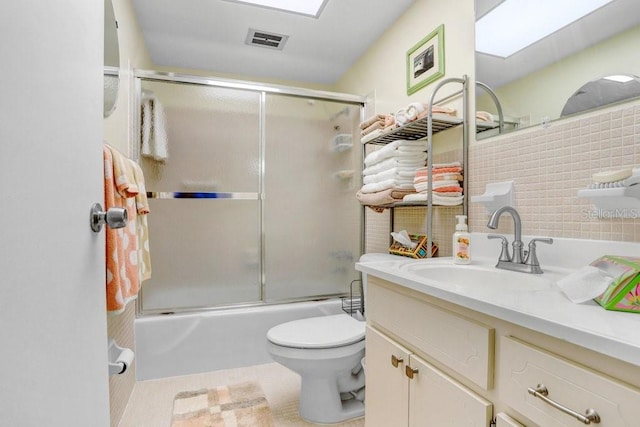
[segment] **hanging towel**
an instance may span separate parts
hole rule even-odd
[[[136,233],[138,241],[138,264],[139,282],[141,283],[151,277],[151,265],[149,243],[149,238],[147,214],[150,213],[143,173],[142,170],[137,163],[128,158],[133,174],[133,178],[139,190],[138,194],[135,196],[135,200],[137,215]]]
[[[169,156],[168,149],[168,140],[166,128],[164,109],[162,105],[154,95],[149,93],[144,93],[142,98],[141,115],[141,152],[142,156],[161,162],[167,161]]]
[[[128,216],[128,222],[125,227],[117,229],[106,228],[106,290],[107,310],[109,314],[118,314],[123,311],[128,303],[136,299],[142,281],[150,278],[151,270],[148,240],[148,232],[146,216],[149,212],[143,175],[141,169],[132,161],[107,144],[103,147],[104,165],[104,198],[105,210],[113,207],[126,208]]]

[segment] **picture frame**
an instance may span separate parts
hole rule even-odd
[[[443,23],[407,51],[407,95],[411,95],[441,77],[445,75],[444,44],[444,24]]]

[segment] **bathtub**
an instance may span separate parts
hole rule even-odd
[[[135,319],[136,362],[136,380],[146,380],[268,363],[273,362],[266,350],[266,332],[273,326],[291,320],[342,313],[340,299],[226,309],[185,314],[162,315]]]

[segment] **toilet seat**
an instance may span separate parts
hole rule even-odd
[[[267,339],[273,344],[285,347],[295,348],[322,349],[346,346],[363,340],[365,335],[365,323],[357,320],[346,314],[337,314],[339,315],[324,316],[297,320],[281,324],[270,329],[267,334]]]

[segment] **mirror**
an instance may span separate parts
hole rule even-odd
[[[612,75],[640,75],[640,56],[637,52],[640,45],[640,2],[636,0],[614,0],[537,42],[505,58],[476,52],[476,81],[483,83],[496,93],[504,115],[504,133],[550,122],[570,114],[578,114],[594,108],[600,108],[609,102],[621,102],[640,95],[635,92],[599,97],[597,102],[562,113],[568,100],[590,82]],[[497,110],[495,102],[485,88],[480,85],[476,88],[476,111],[486,111],[492,113],[497,123]],[[500,4],[504,0],[475,0],[477,20]],[[486,126],[478,129],[478,139],[498,134],[497,126]]]
[[[111,0],[105,0],[104,4],[105,8],[104,15],[104,107],[103,114],[105,118],[110,116],[115,109],[119,86],[119,52],[117,28],[117,24]]]

